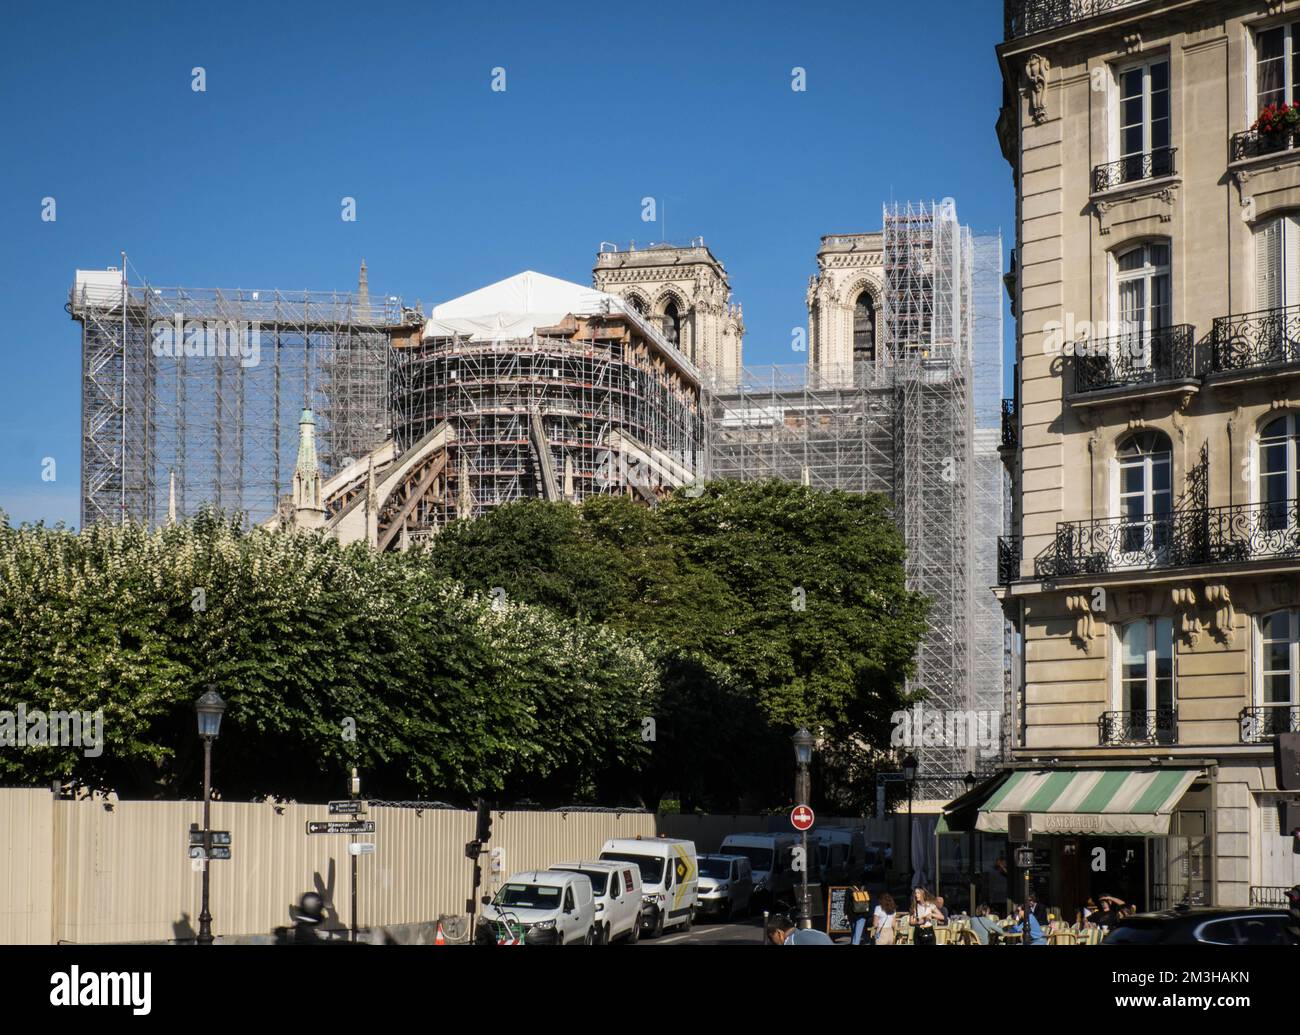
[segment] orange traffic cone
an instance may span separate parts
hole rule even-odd
[[[438,922],[434,944],[437,945],[445,945],[447,944],[442,927],[441,922]]]

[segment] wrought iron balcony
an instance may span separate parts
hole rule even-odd
[[[1257,130],[1250,130],[1232,135],[1230,139],[1230,161],[1235,162],[1294,149],[1297,145],[1298,134],[1293,132],[1273,133],[1262,133]]]
[[[1120,8],[1143,2],[1143,0],[1004,0],[1005,40],[1012,40],[1084,20]]]
[[[998,580],[1000,585],[1006,586],[1018,580],[1020,576],[1020,568],[1022,557],[1022,541],[1020,537],[1008,536],[1000,536],[997,540],[998,558]]]
[[[1249,903],[1251,907],[1261,906],[1286,908],[1289,902],[1288,895],[1290,886],[1256,886],[1252,885],[1249,889]]]
[[[1001,404],[1001,447],[1014,449],[1018,446],[1019,438],[1019,425],[1017,409],[1014,399],[1002,399]]]
[[[1035,558],[1035,575],[1045,579],[1214,564],[1229,564],[1300,557],[1300,513],[1296,499],[1263,503],[1183,509],[1167,513],[1058,523],[1055,540]]]
[[[1126,184],[1175,175],[1177,148],[1163,148],[1140,154],[1131,155],[1116,161],[1097,166],[1093,171],[1093,194],[1120,187]]]
[[[1271,740],[1281,733],[1300,732],[1300,707],[1283,705],[1242,708],[1239,719],[1241,743],[1248,744],[1261,743]]]
[[[1172,382],[1192,379],[1198,376],[1194,327],[1185,324],[1159,329],[1140,328],[1130,333],[1078,344],[1073,358],[1075,395],[1121,387]]]
[[[1210,343],[1210,369],[1215,372],[1233,372],[1300,364],[1300,306],[1289,306],[1244,314],[1221,317],[1214,320]]]
[[[1138,711],[1105,711],[1098,720],[1099,746],[1177,744],[1177,716],[1175,708],[1158,708]]]

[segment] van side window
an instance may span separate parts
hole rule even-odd
[[[740,863],[734,859],[731,864],[731,870],[730,879],[738,881],[740,878]]]
[[[614,878],[609,881],[610,897],[617,900],[621,895],[621,891],[617,877],[615,874]]]
[[[572,887],[570,885],[566,890],[564,901],[564,907],[565,912],[574,910],[574,899]]]
[[[665,867],[666,872],[664,885],[666,890],[672,888],[674,885],[675,867],[670,861]]]

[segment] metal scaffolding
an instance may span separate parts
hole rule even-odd
[[[1001,236],[977,237],[958,224],[953,203],[889,206],[884,212],[881,346],[871,360],[850,371],[823,364],[805,367],[746,368],[735,380],[706,379],[707,477],[743,480],[776,477],[826,489],[881,492],[891,497],[907,545],[907,583],[932,599],[929,630],[920,647],[908,690],[925,690],[925,709],[984,714],[1004,728],[1008,723],[1003,614],[990,589],[996,582],[996,538],[1003,530],[1004,474],[997,452],[1002,373]],[[990,752],[970,745],[922,745],[915,751],[926,772],[988,772],[1002,753],[999,744]],[[965,789],[957,779],[927,785],[936,795],[954,797]]]
[[[190,516],[209,503],[257,522],[271,516],[290,487],[302,408],[311,406],[319,415],[321,460],[330,470],[380,444],[388,431],[388,360],[390,330],[415,317],[393,297],[373,306],[367,297],[341,293],[155,288],[137,277],[129,284],[125,265],[120,269],[78,272],[67,309],[82,328],[82,526],[132,519],[160,525],[167,517],[173,475],[178,519]]]
[[[480,341],[457,337],[432,337],[395,350],[394,429],[399,454],[445,421],[450,431],[447,491],[444,498],[421,515],[416,534],[511,501],[534,498],[583,499],[591,495],[632,492],[650,501],[696,472],[703,425],[696,382],[655,358],[661,343],[648,341],[649,328],[624,311],[578,318],[570,337],[552,331],[512,340]]]

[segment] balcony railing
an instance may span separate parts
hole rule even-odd
[[[1004,0],[1005,40],[1012,40],[1087,19],[1115,9],[1135,5],[1143,0]]]
[[[1232,372],[1253,369],[1300,364],[1300,306],[1289,306],[1244,314],[1221,317],[1214,320],[1210,344],[1210,369],[1216,372]]]
[[[1241,743],[1248,744],[1262,743],[1274,739],[1279,733],[1300,732],[1300,707],[1284,705],[1243,708],[1239,718]]]
[[[1104,192],[1131,183],[1175,175],[1176,169],[1176,148],[1163,148],[1148,152],[1128,156],[1119,160],[1094,167],[1092,193]]]
[[[1198,375],[1194,329],[1190,324],[1158,329],[1140,328],[1131,333],[1091,341],[1076,347],[1074,359],[1074,393],[1082,394],[1120,387],[1162,383],[1193,379]]]
[[[1249,906],[1254,907],[1258,906],[1267,907],[1279,907],[1286,908],[1288,904],[1288,893],[1291,889],[1287,886],[1249,886]]]
[[[1188,509],[1139,517],[1110,518],[1058,523],[1055,540],[1035,558],[1035,575],[1045,579],[1212,564],[1226,564],[1300,557],[1300,510],[1295,499],[1262,503]]]
[[[1001,447],[1013,449],[1017,447],[1019,439],[1019,427],[1018,416],[1014,399],[1002,399],[1001,404]]]
[[[999,536],[997,542],[998,555],[997,559],[999,584],[1004,586],[1009,585],[1019,579],[1022,556],[1022,541],[1019,537],[1007,536]]]
[[[1230,161],[1234,162],[1290,150],[1296,147],[1299,135],[1293,132],[1273,133],[1262,133],[1257,130],[1250,130],[1232,135],[1230,139]]]
[[[1103,713],[1098,722],[1099,744],[1103,746],[1172,744],[1177,743],[1177,710],[1169,707],[1137,711],[1112,711]]]

